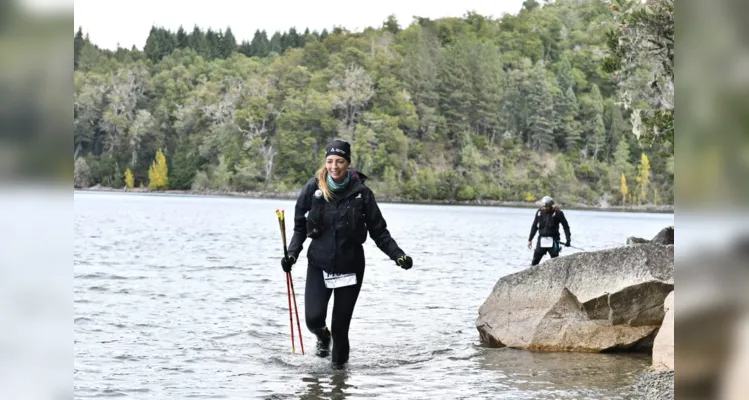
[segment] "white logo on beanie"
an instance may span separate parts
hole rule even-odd
[[[327,151],[329,152],[333,152],[340,153],[345,155],[347,153],[344,150],[336,148],[332,148]]]

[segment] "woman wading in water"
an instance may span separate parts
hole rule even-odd
[[[294,232],[288,250],[288,257],[283,258],[281,263],[284,271],[289,272],[298,258],[307,237],[312,238],[307,253],[308,264],[307,268],[305,298],[305,316],[307,328],[317,337],[317,356],[328,357],[332,338],[332,363],[337,366],[343,366],[349,359],[349,344],[348,333],[353,312],[362,284],[365,267],[363,244],[369,234],[379,248],[399,266],[407,271],[413,266],[412,259],[403,252],[391,236],[372,192],[364,183],[366,176],[349,168],[351,157],[350,145],[346,141],[336,140],[327,145],[325,162],[314,178],[304,185],[295,205]],[[332,293],[334,297],[331,330],[326,327],[327,308]]]

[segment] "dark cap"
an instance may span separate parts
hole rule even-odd
[[[350,164],[351,160],[351,151],[349,143],[345,141],[341,140],[335,140],[326,145],[326,152],[325,156],[327,157],[330,155],[336,155],[346,159]]]

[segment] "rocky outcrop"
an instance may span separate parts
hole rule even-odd
[[[671,227],[667,227],[661,230],[653,239],[649,240],[643,238],[635,237],[631,237],[627,238],[626,245],[652,244],[669,245],[674,245],[674,229],[672,225]]]
[[[671,292],[667,297],[664,303],[665,316],[663,322],[655,339],[653,347],[652,362],[652,367],[658,371],[674,371],[674,365],[674,292]]]
[[[668,245],[674,245],[674,227],[666,227],[659,232],[653,239],[649,242],[653,244]]]
[[[582,351],[597,352],[631,350],[649,350],[664,318],[663,300],[673,289],[673,245],[638,245],[585,253],[578,253],[546,261],[541,264],[502,278],[497,282],[491,294],[480,308],[476,325],[483,342],[496,346],[547,351]]]
[[[647,244],[651,242],[650,241],[646,239],[637,237],[629,237],[626,242],[627,245],[643,244]]]

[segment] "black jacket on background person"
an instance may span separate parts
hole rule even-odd
[[[529,239],[528,241],[531,242],[538,231],[539,237],[552,237],[555,242],[560,242],[559,224],[561,224],[564,230],[567,242],[569,243],[571,239],[571,234],[569,226],[563,212],[555,206],[548,210],[541,209],[537,210],[531,229]]]
[[[363,174],[352,171],[351,181],[343,191],[334,195],[330,202],[326,201],[319,191],[315,197],[318,186],[317,178],[313,178],[304,185],[295,205],[294,232],[287,253],[297,259],[303,248],[303,243],[307,237],[313,238],[307,252],[308,265],[321,269],[329,273],[358,273],[363,272],[365,265],[363,246],[368,233],[379,248],[394,261],[405,254],[399,247],[388,231],[386,222],[376,202],[372,191],[363,184],[367,177]]]

